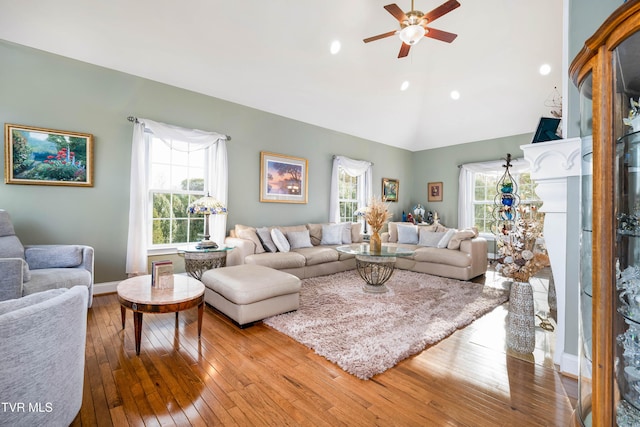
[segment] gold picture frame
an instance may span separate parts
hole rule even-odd
[[[93,187],[93,134],[65,131],[12,124],[5,124],[5,184],[47,185]]]
[[[267,152],[261,152],[260,169],[260,202],[289,203],[301,203],[306,204],[308,201],[308,159]]]
[[[428,202],[439,202],[443,200],[443,182],[428,182]]]
[[[382,197],[384,201],[389,202],[398,202],[399,186],[399,181],[396,179],[382,178]]]

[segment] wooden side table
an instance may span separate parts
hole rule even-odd
[[[192,277],[200,281],[203,273],[207,270],[215,268],[226,267],[226,262],[227,252],[233,249],[232,247],[224,247],[203,249],[199,249],[194,246],[187,246],[178,248],[178,254],[184,257],[185,261],[185,271]]]
[[[202,322],[204,307],[204,285],[198,280],[182,275],[174,275],[174,289],[159,289],[151,287],[151,275],[143,275],[124,280],[117,287],[118,298],[121,305],[121,312],[122,328],[125,329],[126,308],[133,310],[136,354],[140,353],[141,334],[143,313],[162,313],[175,312],[178,320],[178,312],[198,306],[198,337],[201,337]]]

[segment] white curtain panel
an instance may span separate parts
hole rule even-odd
[[[145,131],[149,132],[173,149],[181,151],[195,151],[209,148],[210,174],[207,178],[210,194],[218,199],[226,206],[228,193],[228,168],[226,144],[227,135],[199,130],[182,128],[146,119],[139,118],[134,124],[132,144],[129,223],[126,265],[126,274],[131,275],[147,274],[148,228],[147,222],[149,215],[150,204],[148,190],[148,160]],[[210,228],[211,240],[219,242],[224,240],[226,232],[226,215],[211,215]]]
[[[473,163],[464,164],[460,166],[459,183],[458,218],[458,229],[471,228],[474,224],[474,209],[473,205],[474,195],[474,173],[488,173],[498,171],[505,171],[504,166],[507,162],[503,159],[501,160]],[[512,166],[509,172],[513,175],[529,171],[530,165],[524,158],[511,159]]]
[[[342,167],[349,176],[356,177],[360,177],[363,179],[358,179],[358,209],[366,207],[372,196],[372,163],[367,161],[357,160],[342,156],[334,156],[332,175],[331,180],[329,222],[335,223],[340,222],[339,199],[338,185],[339,177],[339,167]]]

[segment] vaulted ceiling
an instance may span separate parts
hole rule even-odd
[[[451,44],[425,38],[411,49],[407,58],[397,59],[401,41],[395,36],[365,44],[363,38],[398,29],[398,22],[383,7],[391,0],[233,0],[56,0],[0,0],[0,38],[5,40],[158,81],[374,141],[415,151],[536,131],[539,117],[550,115],[552,99],[562,93],[562,2],[557,0],[459,0],[462,6],[433,22],[432,27],[459,35]],[[427,12],[446,0],[415,0],[415,9]],[[342,48],[336,55],[330,54],[330,44],[339,39]],[[401,10],[410,11],[411,0],[396,1]],[[538,71],[543,64],[550,65],[550,73],[544,76]],[[458,100],[451,99],[450,93],[455,90],[461,94]],[[410,82],[407,91],[399,90],[404,81]]]

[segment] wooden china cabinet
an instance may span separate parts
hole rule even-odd
[[[630,1],[618,8],[586,43],[570,66],[570,76],[580,91],[581,105],[582,169],[582,212],[580,310],[580,368],[579,385],[580,395],[574,418],[575,425],[594,426],[640,426],[640,1]]]

